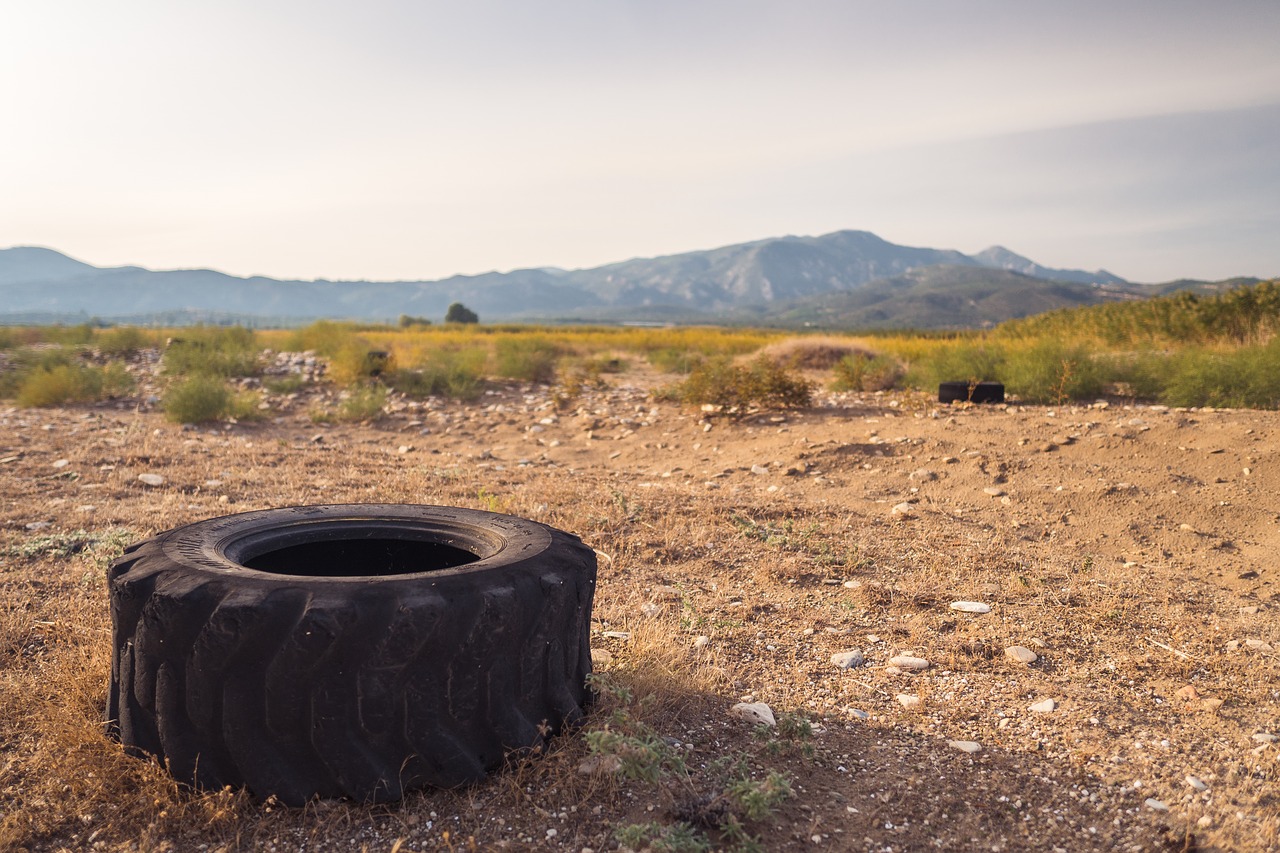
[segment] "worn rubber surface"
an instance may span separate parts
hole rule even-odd
[[[394,505],[333,505],[259,511],[204,521],[167,532],[133,546],[108,569],[114,645],[107,713],[109,728],[133,752],[156,756],[176,778],[203,789],[244,785],[256,796],[299,805],[316,796],[389,802],[413,787],[458,785],[479,780],[510,752],[538,748],[554,732],[581,719],[589,697],[589,621],[596,574],[595,555],[577,537],[525,519],[465,509]]]
[[[1003,403],[1005,399],[1005,393],[1004,384],[997,382],[981,382],[973,383],[962,381],[940,382],[938,396],[939,403],[959,402],[988,403]]]

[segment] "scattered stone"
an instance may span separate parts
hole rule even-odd
[[[751,473],[760,475],[769,473],[769,469],[767,467],[756,464],[753,464],[750,469]]]
[[[776,719],[770,707],[762,702],[743,702],[733,705],[730,712],[738,718],[772,727],[776,727]]]
[[[28,522],[25,526],[25,529],[31,531],[36,531],[48,528],[52,526],[52,523],[47,521]]]
[[[152,473],[145,473],[138,475],[137,480],[147,486],[152,487],[162,486],[165,482],[165,478],[160,475]]]
[[[1175,695],[1180,699],[1187,701],[1192,701],[1201,697],[1193,685],[1186,685],[1178,690]]]
[[[918,696],[909,694],[897,694],[896,699],[902,707],[909,709],[917,707],[920,705],[921,701]]]
[[[985,614],[991,611],[990,605],[981,602],[963,601],[956,601],[949,605],[950,609],[968,613],[981,614]]]
[[[860,581],[852,580],[848,580],[843,583],[843,587],[850,589],[857,589],[861,588],[862,584]]]
[[[406,454],[415,449],[412,445],[400,445],[398,448],[398,454]]]
[[[864,663],[864,654],[859,650],[852,650],[844,652],[838,653],[831,656],[831,662],[842,670],[859,667]]]
[[[70,463],[69,459],[63,459],[59,459],[52,463],[52,467],[56,469],[66,468]]]
[[[325,439],[324,435],[319,433],[310,437],[309,442],[314,444],[318,444],[323,443]]]
[[[1204,710],[1210,712],[1215,712],[1224,705],[1224,700],[1215,698],[1209,698],[1202,700],[1201,705]]]
[[[1053,452],[1058,449],[1058,445],[1051,441],[1045,443],[1040,446],[1039,450],[1042,452]]]
[[[1246,639],[1243,644],[1248,648],[1256,651],[1269,652],[1273,651],[1273,647],[1268,643],[1262,640],[1256,639]]]
[[[848,706],[845,710],[849,715],[860,720],[866,720],[870,718],[870,716],[867,712],[857,709]]]
[[[927,469],[919,469],[907,475],[910,480],[922,482],[931,482],[938,479],[938,475],[934,471]]]
[[[630,632],[614,631],[602,631],[602,636],[606,638],[624,640],[629,640],[631,636]]]
[[[1185,778],[1186,784],[1198,792],[1202,792],[1208,789],[1208,785],[1202,780],[1196,776],[1188,774]]]
[[[942,458],[943,464],[954,464],[958,463],[959,459],[954,456],[947,456]]]
[[[913,507],[909,502],[903,502],[892,506],[891,513],[894,517],[902,519],[910,518],[914,516]]]
[[[1005,491],[999,487],[991,486],[983,489],[984,494],[993,497],[1000,497],[1005,495]]]
[[[979,752],[982,748],[980,743],[974,741],[960,740],[949,740],[948,745],[965,753],[972,754]]]
[[[1276,743],[1278,739],[1276,735],[1263,732],[1253,734],[1251,739],[1258,743],[1271,744]]]
[[[1212,826],[1213,821],[1211,816],[1207,815],[1202,815],[1197,821],[1197,826],[1201,828],[1207,828]]]
[[[1256,605],[1251,605],[1247,606],[1242,606],[1238,609],[1241,615],[1256,615],[1259,611],[1259,607]]]
[[[1025,664],[1029,665],[1038,660],[1038,655],[1031,650],[1025,647],[1016,645],[1005,648],[1004,652],[1007,659],[1013,662]]]
[[[1169,808],[1167,804],[1155,798],[1148,798],[1143,803],[1149,808],[1156,811],[1168,811]]]
[[[1055,710],[1057,705],[1054,699],[1050,698],[1033,704],[1029,706],[1028,710],[1037,713],[1049,713]]]
[[[606,665],[613,662],[613,656],[608,650],[593,648],[590,653],[593,665]]]
[[[901,655],[889,658],[888,665],[903,671],[918,671],[926,669],[930,666],[930,662],[926,659],[912,656]]]
[[[710,644],[710,637],[704,635],[700,635],[693,640],[693,648],[700,649],[704,648]]]

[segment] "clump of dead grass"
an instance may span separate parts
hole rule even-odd
[[[844,338],[811,336],[785,339],[769,345],[760,350],[759,355],[790,369],[809,370],[829,370],[842,360],[854,356],[874,357],[875,353]]]

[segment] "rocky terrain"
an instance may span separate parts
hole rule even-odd
[[[1111,400],[1076,406],[941,406],[921,394],[820,394],[809,409],[730,416],[655,402],[650,390],[671,378],[636,371],[572,394],[543,386],[494,387],[472,402],[393,399],[375,423],[316,425],[309,413],[335,401],[322,385],[264,398],[263,422],[192,427],[167,423],[146,397],[76,409],[0,410],[0,585],[0,720],[0,845],[11,849],[312,850],[619,849],[619,826],[699,821],[718,757],[740,755],[755,774],[785,773],[793,794],[746,827],[765,850],[1266,850],[1280,846],[1280,639],[1275,555],[1280,552],[1280,414],[1254,411],[1178,410]],[[390,808],[326,802],[291,811],[229,791],[196,795],[175,789],[161,770],[125,756],[100,731],[110,632],[102,564],[121,543],[209,516],[280,505],[377,501],[464,505],[530,517],[579,534],[600,556],[593,629],[595,668],[619,689],[603,695],[587,732],[630,720],[656,730],[685,766],[650,781],[626,777],[575,734],[559,738],[554,749],[462,792],[425,792]],[[756,702],[793,730],[756,729]]]

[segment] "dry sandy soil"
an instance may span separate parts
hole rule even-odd
[[[749,829],[767,850],[1280,850],[1280,621],[1280,416],[1275,412],[1176,410],[1114,402],[1075,406],[940,406],[919,394],[818,394],[811,409],[731,418],[653,401],[648,392],[665,378],[631,373],[558,406],[545,386],[494,390],[472,403],[397,400],[376,424],[317,426],[307,416],[312,397],[271,398],[273,420],[183,429],[137,401],[65,410],[0,410],[0,812],[0,847],[33,849],[314,850],[618,849],[617,826],[699,818],[696,805],[717,793],[706,768],[722,754],[743,755],[753,772],[784,771],[795,795]],[[581,769],[588,750],[579,734],[558,738],[552,751],[467,790],[425,792],[389,808],[330,802],[292,811],[230,791],[199,795],[177,789],[158,768],[126,757],[101,734],[110,634],[102,567],[119,543],[202,518],[267,507],[342,501],[457,504],[524,515],[576,533],[601,554],[592,637],[598,669],[635,696],[632,705],[604,696],[586,728],[603,728],[615,711],[658,729],[689,767],[652,783]],[[744,699],[813,721],[809,738],[762,737],[728,710]],[[899,672],[887,664],[897,654],[927,659],[927,669]],[[858,649],[864,665],[843,671],[831,656]],[[983,615],[952,609],[961,600],[990,605]],[[1005,654],[1016,645],[1037,655],[1028,665]],[[146,486],[139,474],[160,474],[163,485]]]

